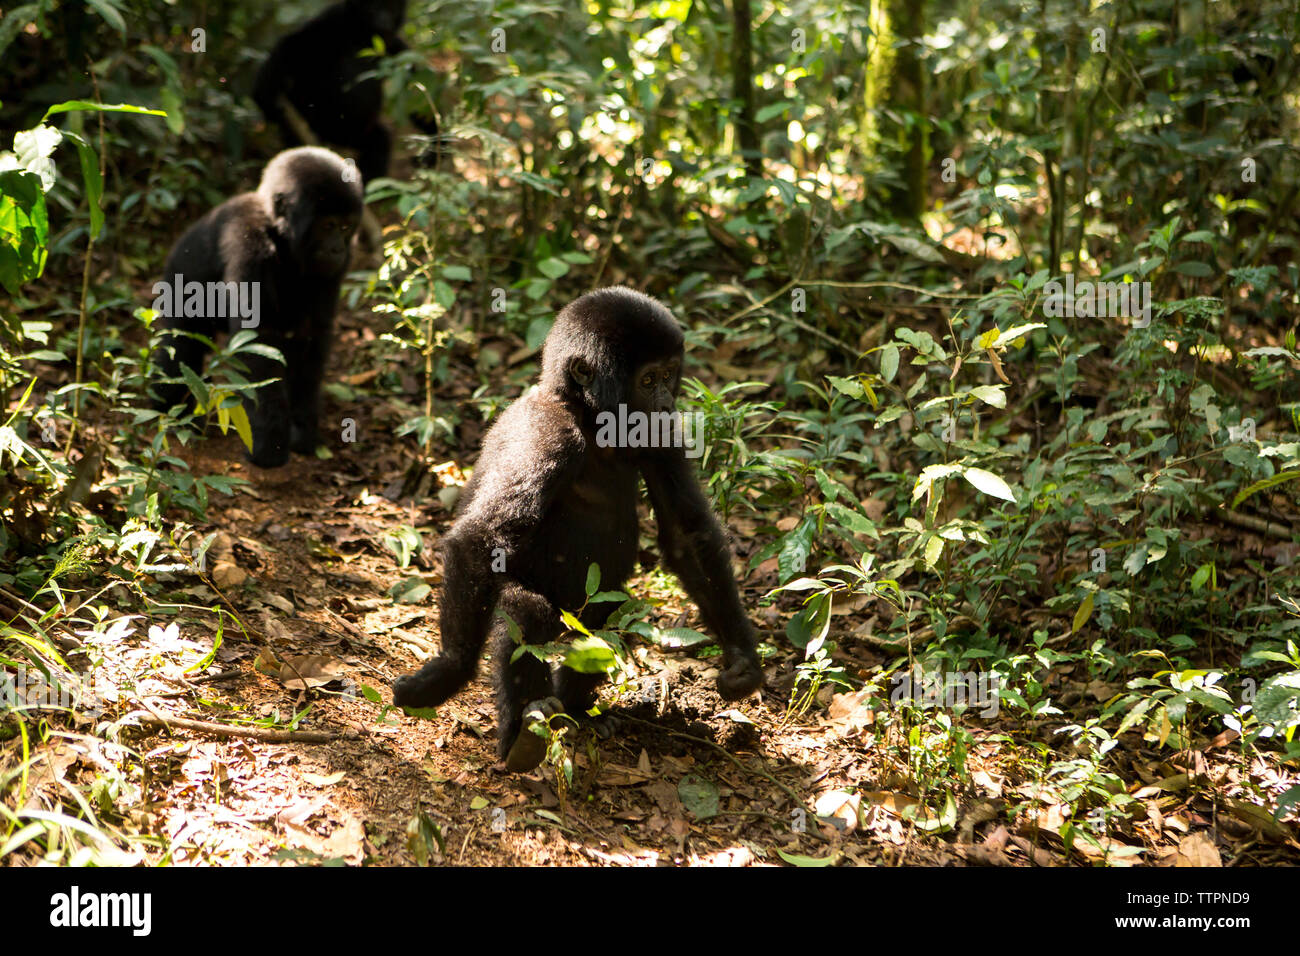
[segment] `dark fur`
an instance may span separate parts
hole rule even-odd
[[[253,438],[252,461],[265,468],[283,465],[291,449],[308,454],[315,451],[320,384],[331,340],[333,319],[362,205],[360,183],[344,181],[349,168],[339,156],[319,147],[301,147],[278,154],[265,168],[257,191],[235,196],[208,213],[180,236],[164,265],[164,282],[181,273],[185,282],[260,282],[260,311],[256,331],[259,341],[281,350],[286,364],[261,356],[247,356],[250,380],[281,379],[260,389],[255,409],[249,409]],[[201,373],[207,345],[186,336],[171,336],[157,365],[169,378],[178,375],[180,362]],[[242,328],[240,316],[163,317],[159,327],[198,333],[210,338]],[[156,386],[160,407],[168,408],[187,399],[185,384]]]
[[[545,343],[540,385],[510,406],[487,434],[473,477],[464,490],[457,520],[443,543],[444,571],[441,610],[442,654],[393,686],[397,705],[429,707],[443,703],[473,677],[497,607],[518,624],[527,643],[547,643],[564,632],[558,609],[576,610],[584,603],[587,569],[593,561],[601,567],[601,590],[619,589],[635,568],[638,546],[638,482],[644,479],[657,521],[661,556],[699,606],[706,625],[720,638],[725,658],[717,688],[726,699],[738,699],[758,689],[762,679],[752,629],[741,605],[725,538],[681,448],[655,449],[600,448],[595,443],[596,414],[625,402],[631,408],[671,408],[679,384],[683,336],[673,316],[655,300],[625,288],[609,288],[585,295],[561,311]],[[500,753],[505,757],[520,732],[525,705],[554,693],[571,715],[590,708],[601,677],[561,669],[553,676],[545,664],[526,654],[510,665],[514,646],[504,626],[495,625]],[[650,394],[638,391],[633,372],[653,362],[676,362]],[[607,604],[585,609],[583,624],[599,628],[614,607]],[[496,548],[505,550],[505,574],[491,570]]]
[[[399,34],[406,18],[406,0],[345,0],[328,8],[296,30],[278,40],[256,76],[253,97],[269,121],[277,126],[286,146],[302,142],[286,119],[279,98],[283,95],[323,143],[356,151],[359,170],[365,182],[387,174],[392,144],[392,132],[381,118],[383,91],[381,81],[374,76],[358,82],[358,77],[375,69],[375,59],[357,55],[371,48],[373,37],[381,36],[387,54],[397,54],[408,48]],[[412,121],[422,132],[436,139],[439,133],[436,117],[412,117]],[[421,156],[426,165],[436,165],[438,152],[435,147]]]

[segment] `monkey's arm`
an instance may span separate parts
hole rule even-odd
[[[278,127],[287,146],[302,144],[298,130],[287,118],[284,111],[287,99],[284,95],[287,85],[288,72],[286,62],[288,58],[283,45],[277,44],[257,72],[252,95],[268,122]]]
[[[695,601],[706,624],[718,637],[724,653],[724,668],[718,679],[718,692],[728,700],[740,699],[758,689],[763,681],[756,650],[756,635],[742,607],[732,568],[732,558],[725,536],[685,457],[678,448],[648,458],[641,470],[658,524],[658,541],[665,564],[681,581],[689,596]]]

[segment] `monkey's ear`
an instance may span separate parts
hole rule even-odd
[[[590,364],[584,358],[576,357],[571,360],[568,371],[571,379],[582,388],[588,388],[592,383],[595,374]]]
[[[291,198],[287,193],[281,192],[277,192],[273,194],[272,203],[273,214],[276,219],[283,220],[289,218],[289,212],[292,206]]]

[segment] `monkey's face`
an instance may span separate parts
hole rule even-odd
[[[308,234],[306,254],[305,271],[320,275],[334,276],[343,273],[348,266],[351,240],[357,229],[358,217],[350,215],[319,216],[312,224]]]
[[[646,413],[673,411],[681,374],[681,359],[675,356],[657,361],[643,364],[634,371],[630,387],[631,391],[628,404],[634,409]]]
[[[333,214],[329,215],[308,214],[289,218],[293,255],[300,269],[304,274],[325,277],[336,277],[345,272],[349,262],[351,240],[357,229],[359,217],[351,214]]]

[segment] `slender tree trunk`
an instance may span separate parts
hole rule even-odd
[[[748,175],[759,178],[762,174],[761,150],[756,119],[755,93],[753,79],[752,13],[749,0],[732,0],[733,18],[732,65],[733,79],[733,98],[738,105],[735,124],[737,141]]]
[[[900,127],[897,136],[903,167],[901,171],[902,187],[894,192],[890,200],[892,211],[902,219],[917,221],[927,206],[927,174],[929,158],[929,125],[926,98],[927,83],[919,44],[926,29],[925,0],[889,0],[887,5],[894,41],[909,41],[894,50],[893,69],[887,102],[897,111],[915,117],[914,123]]]

